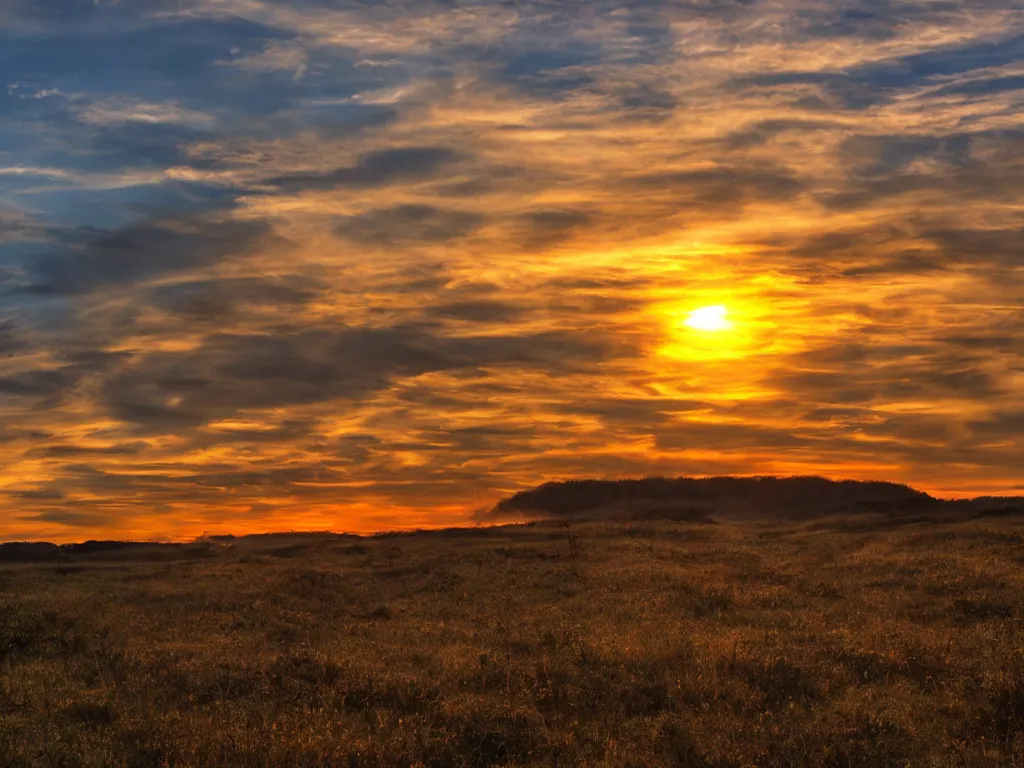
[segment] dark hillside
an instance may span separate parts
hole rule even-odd
[[[828,515],[869,512],[894,514],[917,513],[944,508],[944,502],[904,485],[884,482],[834,481],[819,477],[758,477],[748,478],[726,477],[692,478],[683,477],[628,480],[584,480],[546,483],[534,489],[518,493],[496,505],[492,512],[495,518],[533,516],[557,518],[648,519],[704,520],[719,517],[753,519],[806,519]]]
[[[990,496],[985,496],[972,499],[957,500],[951,503],[959,508],[974,511],[981,515],[1018,514],[1024,514],[1024,497]]]

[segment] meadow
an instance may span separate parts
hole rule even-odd
[[[545,523],[381,536],[293,535],[207,540],[186,544],[75,552],[58,560],[0,565],[0,767],[398,766],[1024,766],[1024,519],[1013,515],[960,521],[900,522],[866,515],[792,523],[583,522]]]

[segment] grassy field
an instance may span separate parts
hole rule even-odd
[[[4,565],[0,570],[0,766],[413,766],[554,765],[661,766],[953,766],[1024,765],[1024,520],[1011,518],[900,526],[867,519],[784,525],[651,523],[547,524],[368,538],[323,536],[262,537],[79,556],[61,564]]]

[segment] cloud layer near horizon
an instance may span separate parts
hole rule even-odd
[[[0,15],[0,538],[193,535],[204,530],[371,529],[456,522],[507,493],[553,478],[663,474],[813,474],[906,481],[936,494],[1015,493],[1024,484],[1024,11],[1015,0],[968,3],[766,0],[754,2],[360,2],[240,0],[14,0]],[[691,309],[718,304],[728,306],[734,330],[704,335],[682,324]]]

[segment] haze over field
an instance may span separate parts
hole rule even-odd
[[[462,523],[508,494],[554,478],[793,473],[905,482],[935,496],[1022,493],[1024,457],[1024,10],[1018,0],[934,3],[864,1],[372,2],[313,0],[13,0],[0,8],[0,539],[78,540],[297,529],[371,530]]]

